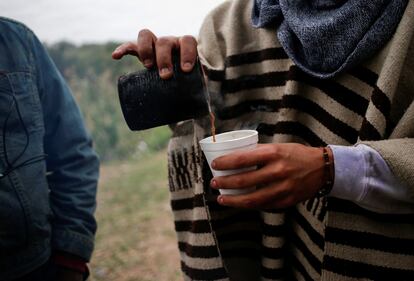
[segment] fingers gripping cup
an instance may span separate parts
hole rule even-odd
[[[212,161],[218,157],[237,151],[244,150],[251,150],[257,147],[258,139],[258,132],[254,130],[237,130],[215,135],[216,141],[214,142],[212,136],[203,139],[199,142],[205,156],[212,172],[213,176],[225,176],[250,171],[256,169],[256,166],[241,169],[229,170],[215,170],[211,168]],[[255,190],[255,186],[251,188],[235,189],[219,189],[220,193],[226,195],[236,195],[249,193]]]

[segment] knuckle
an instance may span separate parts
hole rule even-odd
[[[165,37],[161,37],[157,39],[156,44],[156,45],[160,46],[161,45],[167,45],[169,43],[169,39]]]
[[[273,168],[269,174],[270,176],[268,180],[272,180],[277,179],[281,177],[281,173],[280,169],[276,168],[274,168],[274,170]]]
[[[139,31],[138,36],[139,37],[152,37],[152,32],[148,29],[143,29]]]
[[[269,144],[267,145],[263,145],[260,149],[260,161],[265,162],[272,160],[276,158],[278,154],[278,148],[274,145]]]
[[[241,154],[235,156],[235,164],[236,162],[239,167],[245,167],[248,163],[248,161],[246,157],[245,157]]]
[[[145,45],[141,44],[138,44],[137,48],[140,55],[152,55],[153,51],[152,46]]]
[[[279,164],[276,170],[277,170],[277,172],[280,178],[281,177],[285,177],[287,174],[288,169],[286,165],[282,164]]]
[[[279,155],[280,150],[278,146],[274,145],[270,145],[269,148],[269,153],[274,157]]]
[[[234,186],[237,187],[243,187],[245,181],[244,180],[242,177],[236,177],[234,180]]]
[[[281,163],[279,163],[279,164],[275,170],[277,170],[278,176],[284,178],[289,181],[290,184],[291,180],[289,177],[290,175],[291,177],[291,167],[285,163],[283,162]]]
[[[185,35],[181,37],[181,41],[189,42],[194,43],[196,43],[196,41],[195,37],[194,37],[190,35]]]
[[[157,40],[156,44],[160,46],[162,46],[173,47],[175,43],[175,38],[173,37],[161,37]]]

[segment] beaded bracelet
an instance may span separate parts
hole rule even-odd
[[[321,197],[325,196],[330,193],[332,189],[334,181],[334,173],[333,162],[330,158],[326,147],[321,147],[322,151],[324,163],[324,181],[323,185],[319,191],[317,192],[316,197]]]

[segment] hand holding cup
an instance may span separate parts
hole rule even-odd
[[[307,146],[295,143],[275,143],[271,144],[259,144],[254,148],[247,150],[239,150],[216,157],[210,163],[214,176],[210,184],[212,188],[220,190],[221,194],[217,199],[219,204],[238,208],[263,209],[281,209],[289,207],[315,196],[324,184],[324,162],[320,148]],[[229,195],[225,194],[224,190],[250,191]],[[237,173],[221,174],[227,171],[237,171]],[[255,170],[250,167],[257,167]]]
[[[211,165],[217,157],[225,155],[237,151],[247,151],[256,148],[258,141],[258,132],[254,130],[237,130],[215,135],[215,142],[212,136],[204,139],[200,141],[200,145],[208,162],[213,175],[214,177],[227,176],[239,173],[251,171],[256,169],[255,165],[238,169],[217,170]],[[238,195],[248,193],[253,191],[256,187],[248,187],[250,188],[226,189],[219,189],[220,193],[228,195]]]

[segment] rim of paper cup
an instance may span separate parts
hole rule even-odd
[[[215,135],[217,140],[221,137],[232,134],[236,132],[247,134],[237,139],[231,139],[223,141],[217,142],[213,142],[213,137],[211,136],[203,139],[199,141],[202,151],[217,151],[228,150],[237,148],[241,148],[258,142],[258,132],[255,130],[235,130]]]

